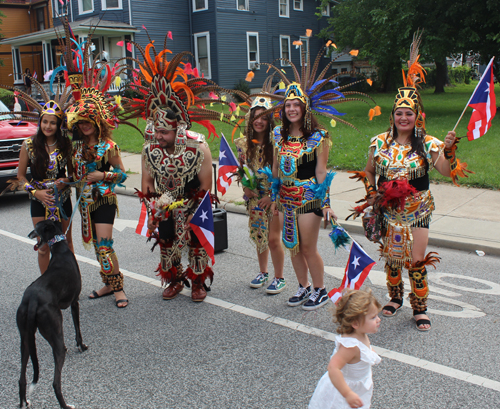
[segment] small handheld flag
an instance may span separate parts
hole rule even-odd
[[[209,192],[207,191],[197,210],[194,214],[189,224],[203,247],[212,260],[212,265],[215,264],[214,253],[214,228],[213,215]]]
[[[221,132],[221,139],[219,157],[219,166],[217,182],[217,190],[223,195],[226,193],[227,189],[232,183],[232,179],[233,174],[237,171],[238,167],[238,162],[233,152],[229,146],[223,134]]]
[[[141,202],[141,211],[139,219],[138,224],[135,231],[137,235],[138,234],[148,237],[150,236],[150,234],[148,230],[148,215],[146,207],[144,203],[145,202]]]
[[[346,288],[354,289],[356,290],[360,289],[371,269],[376,263],[359,245],[356,241],[353,241],[343,280],[340,287],[331,290],[328,295],[335,304],[342,296],[342,291]]]
[[[473,110],[467,129],[468,129],[467,136],[469,140],[477,139],[485,134],[491,126],[491,121],[496,113],[496,100],[494,92],[493,57],[492,57],[468,104]]]

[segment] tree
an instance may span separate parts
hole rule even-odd
[[[323,37],[332,39],[338,46],[360,48],[360,56],[368,58],[372,64],[378,67],[384,91],[392,90],[397,84],[394,80],[395,72],[401,70],[402,62],[407,60],[409,47],[414,32],[419,29],[425,30],[421,50],[421,61],[433,61],[436,65],[436,92],[444,92],[444,86],[447,80],[447,72],[446,57],[452,54],[473,51],[481,53],[483,60],[500,51],[500,34],[497,29],[500,24],[500,9],[496,0],[488,0],[481,2],[470,0],[414,0],[410,2],[404,2],[393,0],[342,0],[333,9],[328,28],[321,32]],[[330,0],[322,0],[322,4],[330,3]]]

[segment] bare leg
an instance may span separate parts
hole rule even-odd
[[[269,251],[270,249],[274,270],[274,274],[276,278],[283,278],[284,258],[284,250],[281,244],[281,237],[282,229],[280,223],[280,219],[277,214],[275,214],[269,224]]]

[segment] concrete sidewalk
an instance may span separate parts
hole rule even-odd
[[[480,250],[489,255],[500,256],[500,191],[462,187],[457,187],[450,184],[439,184],[431,183],[431,191],[436,201],[436,209],[433,214],[429,236],[429,244],[444,247],[469,251]],[[341,225],[349,232],[362,234],[363,230],[360,219],[353,221],[345,221],[356,201],[364,196],[364,188],[361,183],[351,180],[347,172],[338,171],[332,183],[330,193],[331,205]],[[125,183],[126,188],[117,188],[116,193],[134,195],[134,188],[140,189],[141,181],[141,159],[140,155],[122,152],[122,158],[126,171],[132,172]],[[231,212],[245,213],[242,196],[242,189],[237,183],[233,183],[223,197],[219,196],[222,207]]]

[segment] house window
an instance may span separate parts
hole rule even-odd
[[[258,33],[247,32],[247,39],[248,61],[248,69],[258,68],[259,61],[259,48]]]
[[[78,0],[79,8],[79,13],[80,15],[93,12],[94,11],[94,7],[93,0]]]
[[[122,0],[101,0],[101,4],[102,10],[118,9],[122,9]]]
[[[281,58],[285,59],[290,60],[290,37],[281,35],[280,38],[280,54]],[[290,66],[291,65],[287,62],[282,60],[280,62],[282,67]]]
[[[327,6],[322,6],[321,11],[322,16],[330,16],[330,5],[325,5]]]
[[[299,11],[303,11],[303,0],[294,0],[294,10]]]
[[[332,74],[337,74],[338,73],[338,69],[336,68],[332,68]]]
[[[59,0],[54,0],[53,3],[53,11],[54,17],[59,16],[63,16],[68,15],[68,6],[69,2],[63,0],[64,5],[63,3],[62,5]]]
[[[208,9],[208,0],[193,0],[193,11],[209,10]]]
[[[289,16],[289,0],[279,0],[279,16],[288,18]]]
[[[200,73],[200,77],[203,74],[205,78],[211,79],[211,72],[210,49],[210,36],[209,32],[200,33],[194,34],[195,42],[195,53],[196,65]]]
[[[341,68],[341,73],[347,73],[347,68]]]
[[[22,70],[19,48],[12,48],[13,67],[14,75],[14,83],[23,83]]]
[[[236,4],[237,10],[242,11],[249,11],[249,0],[236,0]]]
[[[301,66],[303,65],[307,65],[307,60],[309,44],[309,37],[303,36],[301,36],[300,39],[302,43],[302,44],[300,47],[300,62]],[[305,57],[306,61],[303,61],[303,56]]]
[[[44,7],[40,7],[40,8],[35,9],[36,16],[37,28],[39,31],[45,29],[45,24]]]

